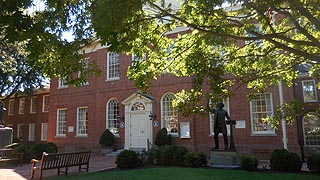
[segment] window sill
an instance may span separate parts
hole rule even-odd
[[[77,135],[74,137],[79,138],[87,138],[89,136],[87,135]]]
[[[104,80],[107,82],[108,81],[115,81],[120,80],[119,76],[118,78],[112,78]]]
[[[56,135],[55,138],[66,138],[66,135]]]
[[[179,135],[177,134],[169,134],[167,135],[171,135],[172,138],[179,138]]]
[[[277,134],[275,133],[269,132],[271,133],[251,133],[250,136],[277,136]]]

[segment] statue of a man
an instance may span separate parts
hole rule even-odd
[[[213,149],[219,149],[219,140],[218,136],[220,132],[221,133],[223,134],[224,141],[225,147],[224,145],[224,150],[228,150],[228,141],[226,123],[226,117],[230,122],[230,118],[227,111],[223,109],[224,105],[222,102],[221,102],[216,105],[216,107],[217,107],[215,111],[214,118],[214,134],[215,148]]]
[[[6,110],[4,102],[1,100],[0,103],[0,126],[3,125],[4,125],[4,121],[3,117],[4,113]]]

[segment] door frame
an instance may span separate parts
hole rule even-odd
[[[122,102],[122,103],[125,107],[125,116],[124,114],[125,120],[125,145],[124,149],[130,149],[131,146],[130,145],[131,140],[130,135],[130,127],[131,115],[134,113],[140,113],[144,112],[146,118],[148,118],[151,113],[152,115],[153,105],[154,100],[153,97],[146,95],[140,92],[135,92],[123,101]],[[144,110],[142,110],[132,111],[132,105],[138,102],[144,104],[145,107]],[[151,140],[153,139],[153,131],[152,120],[148,121],[145,121],[149,123],[145,126],[150,128],[149,135],[147,135],[147,138]],[[146,140],[145,147],[141,147],[147,150],[147,142]]]

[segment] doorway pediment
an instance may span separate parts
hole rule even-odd
[[[121,102],[124,105],[129,105],[134,101],[138,101],[136,100],[143,101],[146,103],[151,103],[155,100],[154,99],[152,96],[142,93],[139,91],[138,91],[134,93]]]

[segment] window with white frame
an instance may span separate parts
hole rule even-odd
[[[78,107],[77,110],[77,136],[87,136],[88,130],[88,107]]]
[[[24,114],[25,104],[25,98],[20,98],[19,101],[19,112],[17,113],[21,114]]]
[[[49,110],[49,95],[44,95],[43,98],[42,112],[48,112]]]
[[[24,124],[18,124],[17,133],[17,139],[20,139],[18,140],[23,141],[24,135]]]
[[[305,145],[308,146],[319,146],[320,144],[320,119],[319,115],[313,114],[308,114],[310,115],[306,115],[303,117],[304,129],[304,133]]]
[[[9,102],[8,111],[8,115],[13,115],[14,113],[14,99],[10,99]]]
[[[251,121],[252,125],[252,130],[253,134],[274,134],[274,130],[269,123],[265,122],[264,120],[269,117],[273,115],[272,97],[271,93],[260,93],[262,94],[258,94],[252,95],[250,102]]]
[[[64,79],[59,78],[58,81],[58,88],[66,88],[69,86],[65,83],[68,82]]]
[[[35,141],[35,123],[30,123],[29,126],[29,141]]]
[[[57,109],[57,121],[56,136],[66,136],[66,130],[67,114],[67,109],[65,108],[61,108],[63,109]]]
[[[85,59],[81,59],[80,62],[82,65],[84,69],[88,69],[89,67],[89,58],[83,58]],[[87,85],[90,83],[87,81],[83,82],[82,81],[81,85]],[[82,73],[80,70],[78,73],[78,77],[80,78]]]
[[[32,97],[30,100],[30,113],[32,114],[36,113],[37,109],[37,98],[36,97]]]
[[[107,54],[107,59],[106,66],[107,64],[106,71],[107,75],[106,73],[107,78],[106,79],[108,80],[119,79],[120,75],[119,77],[119,54],[114,52],[110,52],[108,53]]]
[[[212,112],[209,113],[210,119],[210,134],[213,135],[214,135],[214,113]],[[232,116],[230,116],[229,103],[229,98],[224,98],[226,99],[223,99],[222,103],[224,104],[224,108],[223,109],[227,111],[230,117]],[[230,127],[231,126],[227,125],[227,134],[230,135]],[[211,109],[212,108],[216,107],[216,105],[211,105]]]
[[[172,103],[175,98],[174,94],[172,93],[168,93],[163,96],[161,100],[161,115],[162,127],[165,127],[167,130],[169,134],[178,135],[178,113],[176,108],[174,107],[173,107]]]
[[[316,102],[317,100],[317,98],[316,85],[314,80],[304,80],[306,81],[302,81],[303,92],[304,102]]]
[[[107,126],[106,128],[110,130],[113,134],[119,134],[119,104],[117,100],[115,99],[111,99],[107,104]]]
[[[137,62],[145,61],[146,59],[146,52],[145,54],[144,52],[143,57],[135,56],[137,55],[132,55],[132,65]]]
[[[41,141],[47,141],[48,137],[48,123],[42,123],[41,126]]]

